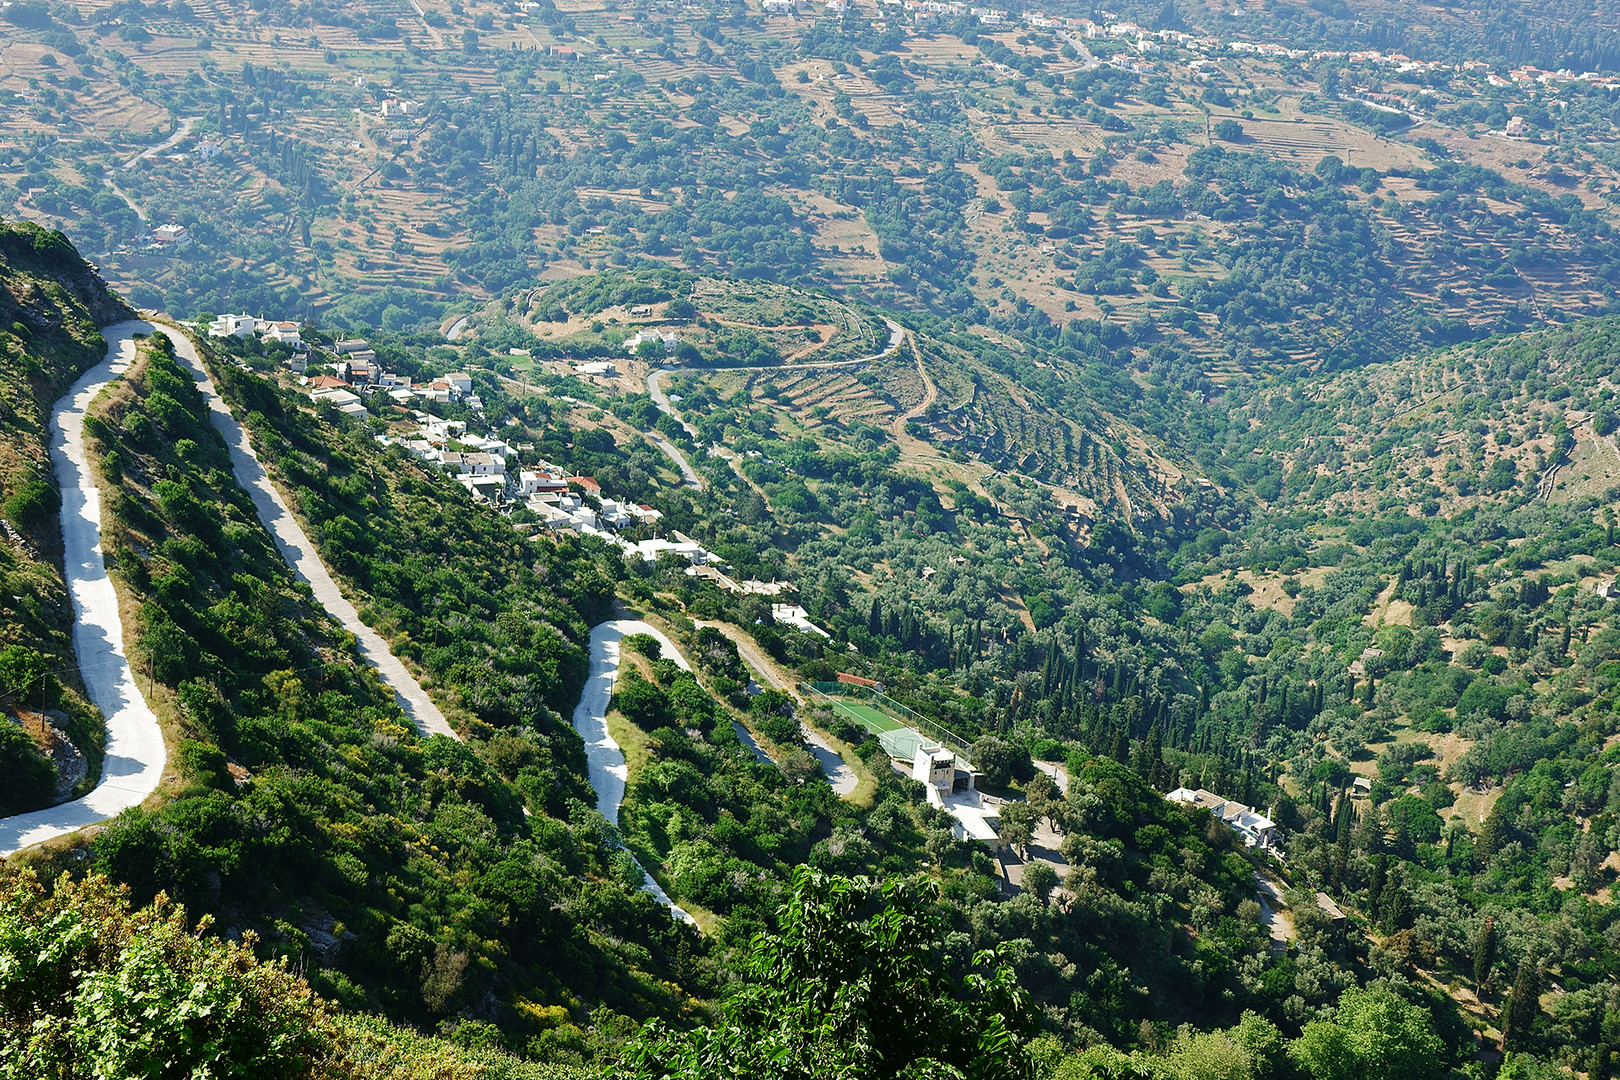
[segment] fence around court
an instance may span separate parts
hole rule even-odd
[[[891,756],[904,760],[912,760],[919,745],[926,739],[954,752],[965,760],[971,760],[970,744],[956,733],[896,701],[874,688],[839,682],[809,682],[800,685],[810,700],[838,711],[835,707],[845,701],[866,703],[905,727],[893,731],[880,731],[851,710],[843,712],[871,729]]]

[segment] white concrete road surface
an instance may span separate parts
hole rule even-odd
[[[127,660],[116,594],[106,572],[101,545],[101,502],[84,452],[83,421],[89,404],[103,388],[123,374],[136,354],[131,338],[108,329],[106,358],[77,381],[54,406],[50,423],[50,455],[62,496],[62,522],[66,578],[74,610],[73,640],[80,672],[90,698],[104,713],[108,737],[100,781],[86,797],[57,806],[0,820],[0,855],[6,855],[105,820],[144,801],[159,786],[166,761],[166,749],[158,721],[142,697]]]
[[[695,471],[681,450],[672,443],[661,433],[655,430],[648,430],[643,434],[674,463],[681,476],[684,485],[701,492],[705,487],[703,479]]]
[[[602,623],[593,628],[591,636],[589,676],[573,716],[573,725],[584,740],[588,766],[588,777],[597,795],[597,810],[610,822],[617,826],[628,777],[628,769],[622,750],[608,731],[606,719],[620,665],[620,642],[626,635],[647,634],[659,641],[664,656],[673,659],[683,670],[691,670],[681,651],[660,631],[642,620],[621,619]],[[672,900],[651,875],[647,876],[643,887],[668,907],[676,917],[696,926],[696,920]]]
[[[842,798],[849,798],[854,792],[859,782],[853,770],[817,730],[801,722],[801,731],[811,753],[819,763],[835,793]]]
[[[361,619],[352,603],[339,590],[316,550],[258,460],[244,428],[233,417],[210,380],[189,338],[174,328],[137,321],[118,324],[104,330],[110,341],[114,334],[163,332],[175,342],[176,354],[191,371],[210,407],[210,420],[226,441],[236,481],[250,494],[260,518],[296,577],[310,585],[317,601],[356,638],[361,655],[376,668],[407,716],[424,735],[439,734],[459,739],[439,709],[401,661],[393,655],[384,639]]]
[[[190,117],[179,119],[175,133],[162,143],[135,155],[122,165],[125,170],[133,169],[142,159],[153,159],[158,155],[172,148],[189,136],[193,126],[199,118]]]

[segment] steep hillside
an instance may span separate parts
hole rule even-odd
[[[134,908],[127,891],[96,874],[77,882],[66,876],[47,884],[26,871],[0,886],[0,924],[6,931],[0,953],[8,970],[21,974],[8,988],[6,1011],[0,1022],[0,1058],[28,1075],[68,1078],[162,1073],[191,1076],[227,1069],[270,1080],[574,1080],[579,1071],[527,1063],[487,1046],[475,1047],[420,1036],[322,1002],[283,961],[266,962],[254,953],[254,940],[227,941],[208,933],[214,922],[166,901]],[[140,1008],[118,991],[136,987]]]
[[[90,844],[93,863],[145,902],[160,891],[212,916],[231,934],[255,930],[266,951],[296,961],[323,995],[348,1007],[428,1026],[449,1017],[499,1023],[510,1045],[575,1046],[587,1010],[677,1017],[691,1006],[682,984],[703,985],[694,942],[626,874],[611,825],[590,809],[578,738],[546,703],[564,707],[580,685],[579,648],[538,614],[538,603],[571,634],[584,628],[571,604],[532,585],[523,595],[496,587],[472,566],[511,568],[517,542],[482,525],[460,489],[426,476],[405,476],[366,439],[325,449],[322,476],[357,500],[347,567],[403,534],[434,544],[430,553],[390,555],[375,565],[431,592],[433,625],[408,624],[428,653],[423,662],[459,693],[470,741],[417,737],[354,644],[294,581],[231,470],[201,396],[161,335],[145,342],[136,366],[97,404],[89,424],[108,491],[105,542],[136,615],[134,657],[148,679],[151,700],[170,730],[179,785],[160,809],[124,813]],[[252,401],[265,422],[315,423],[245,374],[228,383]],[[594,569],[567,552],[526,552],[523,564],[589,586]],[[394,474],[400,493],[355,491],[362,477]],[[275,458],[289,472],[306,458],[284,443]],[[339,527],[305,500],[305,513],[331,537]]]
[[[807,439],[833,450],[896,452],[907,467],[946,482],[996,473],[1024,475],[1052,488],[1055,498],[1091,516],[1171,522],[1187,493],[1181,469],[1164,455],[1164,439],[1146,434],[1141,423],[1163,430],[1159,402],[1143,411],[1140,385],[1111,364],[1111,347],[1129,348],[1121,335],[1100,323],[1074,324],[1049,343],[960,331],[947,322],[885,311],[816,291],[660,271],[591,274],[532,291],[473,316],[467,333],[476,344],[497,352],[518,348],[525,356],[496,358],[496,369],[567,378],[577,362],[609,357],[620,372],[587,380],[592,390],[636,395],[657,368],[678,367],[659,376],[703,441],[754,454],[761,436]],[[674,336],[672,344],[647,343],[630,354],[624,342],[656,333]],[[665,421],[668,434],[685,437]],[[903,336],[892,346],[893,327]]]
[[[1488,503],[1513,503],[1532,491],[1543,503],[1613,502],[1620,485],[1620,453],[1614,445],[1620,410],[1612,358],[1620,341],[1620,320],[1607,317],[1417,355],[1353,374],[1260,391],[1231,411],[1228,442],[1210,451],[1223,453],[1223,464],[1257,456],[1262,467],[1246,476],[1263,500],[1278,510],[1304,506],[1337,514],[1380,512],[1396,508],[1429,516],[1452,516]],[[1243,466],[1215,466],[1223,481]]]
[[[96,327],[123,317],[127,310],[61,235],[28,225],[0,224],[0,496],[3,500],[4,541],[0,545],[0,709],[0,814],[45,806],[92,786],[98,774],[104,735],[99,714],[84,698],[71,647],[72,611],[61,570],[60,500],[47,450],[49,408],[80,374],[102,359],[104,343]]]

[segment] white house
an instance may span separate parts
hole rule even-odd
[[[472,381],[471,376],[464,372],[453,372],[442,376],[444,380],[456,394],[463,396],[472,393]]]
[[[1222,798],[1204,789],[1189,789],[1181,787],[1164,796],[1167,801],[1195,806],[1210,811],[1241,836],[1247,846],[1269,851],[1276,839],[1276,827],[1273,821],[1249,806]]]
[[[644,562],[653,563],[664,553],[670,553],[684,558],[693,565],[702,565],[718,559],[695,542],[684,538],[673,540],[661,538],[654,538],[637,542],[632,549],[641,556]]]
[[[610,361],[591,361],[574,365],[573,371],[580,375],[600,377],[614,377],[618,373],[615,364]]]
[[[440,456],[444,467],[458,476],[495,477],[505,477],[505,462],[501,459],[483,451],[465,453],[453,451],[446,451]]]
[[[309,396],[317,404],[331,404],[340,412],[353,416],[364,416],[366,411],[359,397],[348,390],[336,387],[323,387],[311,391]]]
[[[221,337],[235,336],[247,338],[258,330],[260,320],[244,313],[240,315],[225,314],[219,317],[209,327],[210,336]]]
[[[1000,850],[999,817],[994,807],[988,804],[975,785],[975,773],[966,762],[950,751],[936,744],[920,742],[916,751],[911,770],[912,778],[924,784],[928,802],[949,812],[953,819],[952,832],[957,839],[979,841],[994,851]]]
[[[526,498],[531,495],[543,493],[562,493],[568,490],[568,484],[559,471],[555,473],[542,470],[521,470],[519,476],[519,495]]]
[[[671,332],[654,329],[643,329],[632,337],[627,339],[625,343],[627,352],[633,355],[638,353],[641,345],[649,343],[660,343],[666,353],[672,353],[679,342],[679,336]]]
[[[476,499],[498,502],[504,494],[505,484],[503,477],[487,475],[462,475],[456,478]]]
[[[800,605],[784,604],[772,604],[772,617],[777,621],[791,625],[804,632],[818,635],[824,638],[830,638],[829,634],[810,620],[806,609]]]
[[[151,233],[151,239],[156,244],[173,247],[178,249],[189,245],[191,239],[185,227],[177,224],[167,224],[155,227]]]
[[[264,328],[266,338],[288,345],[296,349],[301,348],[303,344],[298,323],[291,321],[273,321],[267,323]]]
[[[932,786],[944,792],[954,790],[956,777],[956,762],[955,755],[936,745],[922,744],[917,749],[912,768],[912,779]]]

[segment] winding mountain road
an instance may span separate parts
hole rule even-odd
[[[606,720],[620,664],[620,643],[624,637],[635,634],[647,634],[658,641],[665,656],[671,658],[684,670],[691,670],[688,663],[678,648],[658,629],[641,620],[619,619],[598,624],[591,632],[589,676],[572,719],[573,725],[584,739],[589,781],[597,794],[597,810],[616,827],[628,779],[628,768],[623,752],[608,730]],[[643,887],[669,908],[676,917],[695,926],[696,919],[674,902],[651,875],[647,875]]]
[[[236,421],[215,388],[186,334],[147,322],[127,322],[105,329],[105,335],[163,332],[175,343],[176,353],[188,367],[210,407],[210,421],[226,442],[237,483],[248,492],[264,525],[297,578],[309,584],[318,602],[356,639],[359,650],[395,694],[396,702],[422,734],[459,738],[423,688],[376,631],[363,622],[353,604],[340,591],[305,532],[270,479],[251,446],[245,429]]]
[[[677,468],[686,486],[699,491],[704,489],[704,481],[695,471],[683,453],[661,433],[655,430],[650,430],[644,433],[649,440],[670,458]]]
[[[770,686],[798,699],[800,695],[794,682],[783,673],[752,637],[734,624],[696,619],[696,625],[718,630],[737,646],[740,657]],[[860,783],[857,774],[821,733],[800,720],[800,729],[809,751],[819,764],[836,794],[843,798],[851,797]]]
[[[889,356],[898,350],[905,340],[905,328],[893,320],[885,318],[890,335],[882,351],[868,356],[842,361],[807,362],[772,365],[758,365],[659,367],[649,371],[646,382],[649,395],[657,409],[678,422],[695,440],[699,439],[699,432],[679,414],[661,387],[663,374],[684,371],[727,371],[831,369],[861,365]],[[687,486],[702,490],[704,484],[682,452],[659,433],[649,430],[645,435],[675,463]],[[727,450],[721,451],[738,475],[752,486],[752,482],[742,472],[736,455]],[[923,371],[923,379],[932,392],[932,385]],[[931,397],[923,408],[933,403]],[[923,370],[919,359],[919,371]]]
[[[63,564],[74,611],[73,643],[81,675],[90,699],[103,712],[108,738],[100,781],[87,796],[57,806],[0,820],[0,857],[95,824],[141,803],[157,789],[166,765],[166,748],[158,721],[140,693],[127,659],[117,597],[106,571],[101,544],[101,500],[84,450],[83,423],[88,407],[101,390],[121,376],[136,356],[131,335],[117,335],[115,326],[106,330],[107,350],[104,360],[81,377],[53,407],[50,424],[49,452],[62,497]]]
[[[178,119],[176,131],[162,143],[141,152],[126,161],[122,167],[126,170],[132,169],[143,159],[150,160],[181,142],[189,136],[194,125],[200,117],[187,117]]]

